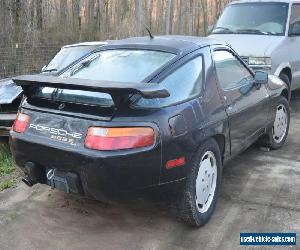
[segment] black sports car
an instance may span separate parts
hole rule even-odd
[[[18,108],[20,104],[22,97],[22,88],[15,85],[11,78],[1,79],[0,82],[0,136],[9,136],[9,131],[16,117]],[[48,64],[43,67],[41,74],[55,75],[59,74],[74,62],[95,49],[107,43],[105,42],[85,42],[75,44],[67,45],[61,48],[59,52],[51,60]]]
[[[31,186],[36,183],[43,183],[67,192],[77,193],[100,199],[124,191],[159,186],[176,185],[179,199],[179,206],[182,219],[193,226],[201,226],[209,220],[215,207],[221,183],[223,164],[258,140],[264,145],[274,149],[281,147],[287,137],[290,117],[288,87],[279,79],[262,72],[254,73],[232,49],[225,44],[206,38],[175,36],[164,36],[153,38],[134,38],[122,40],[102,47],[59,77],[37,75],[17,77],[14,82],[22,87],[27,98],[22,103],[10,137],[11,148],[16,164],[28,175],[23,181]]]

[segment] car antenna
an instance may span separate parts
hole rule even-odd
[[[146,29],[149,34],[150,38],[150,39],[154,39],[154,37],[151,32],[149,28],[147,26]]]

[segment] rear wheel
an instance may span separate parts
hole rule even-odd
[[[185,188],[179,199],[179,210],[181,219],[193,226],[199,227],[207,223],[211,217],[215,208],[221,183],[222,164],[220,150],[217,142],[213,139],[208,139],[200,148],[195,155],[190,167],[190,172],[187,177]]]
[[[275,120],[272,128],[268,130],[267,134],[262,138],[262,143],[263,145],[271,148],[272,149],[278,149],[282,147],[286,140],[288,134],[290,119],[290,114],[289,105],[287,99],[282,96],[281,96],[277,104],[275,112],[276,112]]]

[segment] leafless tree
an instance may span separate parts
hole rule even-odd
[[[0,20],[1,24],[0,35],[0,44],[9,43],[14,44],[17,42],[49,44],[48,43],[74,42],[95,39],[100,40],[120,38],[132,35],[141,35],[145,34],[145,26],[148,26],[154,34],[174,34],[197,35],[206,35],[208,26],[214,23],[217,17],[221,12],[228,0],[0,0]]]

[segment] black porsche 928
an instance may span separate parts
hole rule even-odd
[[[221,184],[222,168],[226,161],[238,154],[257,141],[272,149],[279,149],[284,143],[288,133],[290,116],[289,109],[289,93],[287,85],[275,76],[269,76],[263,72],[254,73],[230,47],[220,42],[205,38],[176,36],[163,36],[152,38],[133,38],[112,42],[85,57],[82,61],[66,71],[59,77],[36,75],[16,77],[13,81],[22,87],[26,96],[21,105],[10,135],[11,150],[18,166],[25,172],[26,176],[23,180],[30,186],[36,183],[43,183],[67,192],[82,194],[100,200],[116,192],[141,189],[158,186],[180,184],[178,191],[179,209],[182,219],[191,225],[198,226],[204,225],[210,218],[214,210]]]

